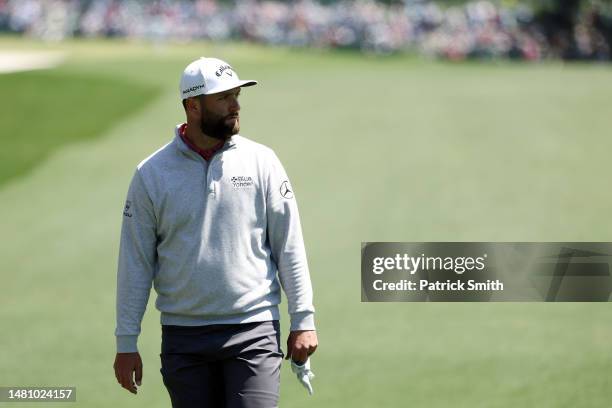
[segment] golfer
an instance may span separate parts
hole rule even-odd
[[[176,125],[174,139],[139,164],[131,181],[123,214],[117,279],[115,376],[122,387],[135,394],[143,376],[142,362],[136,345],[152,285],[157,293],[156,307],[161,313],[162,335],[160,372],[174,408],[227,407],[278,407],[281,362],[284,355],[280,343],[279,308],[282,286],[287,298],[290,323],[286,358],[305,366],[318,344],[315,330],[312,291],[295,194],[281,162],[271,149],[240,135],[239,97],[242,88],[258,84],[254,80],[242,81],[230,65],[216,58],[201,58],[186,66],[180,82],[180,96],[186,115],[186,123]]]

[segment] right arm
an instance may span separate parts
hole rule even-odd
[[[152,202],[138,170],[136,170],[130,185],[123,214],[117,276],[116,313],[116,328],[115,332],[117,352],[114,366],[116,378],[121,385],[136,394],[132,373],[136,375],[135,382],[139,385],[142,375],[142,364],[137,348],[137,340],[141,330],[141,323],[147,306],[156,266],[156,245],[157,241],[156,226],[156,220]]]

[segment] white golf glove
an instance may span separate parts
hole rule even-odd
[[[301,383],[308,391],[309,395],[313,395],[313,390],[312,386],[310,382],[316,375],[311,371],[310,366],[310,360],[309,358],[302,364],[304,365],[299,365],[292,360],[291,361],[291,368],[293,372],[297,375],[297,378]]]

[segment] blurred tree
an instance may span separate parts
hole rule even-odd
[[[606,39],[606,43],[610,44],[612,31],[610,21],[611,1],[607,0],[602,1],[586,0],[531,0],[535,13],[535,22],[542,30],[552,50],[556,50],[557,56],[566,59],[575,59],[587,57],[577,44],[576,27],[581,26],[590,31],[589,35],[593,36],[593,30],[597,31],[602,37]]]

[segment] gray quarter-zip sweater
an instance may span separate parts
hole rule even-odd
[[[161,313],[161,324],[193,326],[197,325],[246,323],[279,319],[278,305],[281,300],[281,284],[287,297],[292,330],[314,330],[314,308],[312,302],[312,290],[296,200],[284,168],[270,148],[235,134],[208,162],[183,143],[178,125],[173,140],[139,164],[131,181],[123,214],[117,278],[116,328],[117,352],[137,352],[137,341],[152,284],[157,294],[156,307]]]

